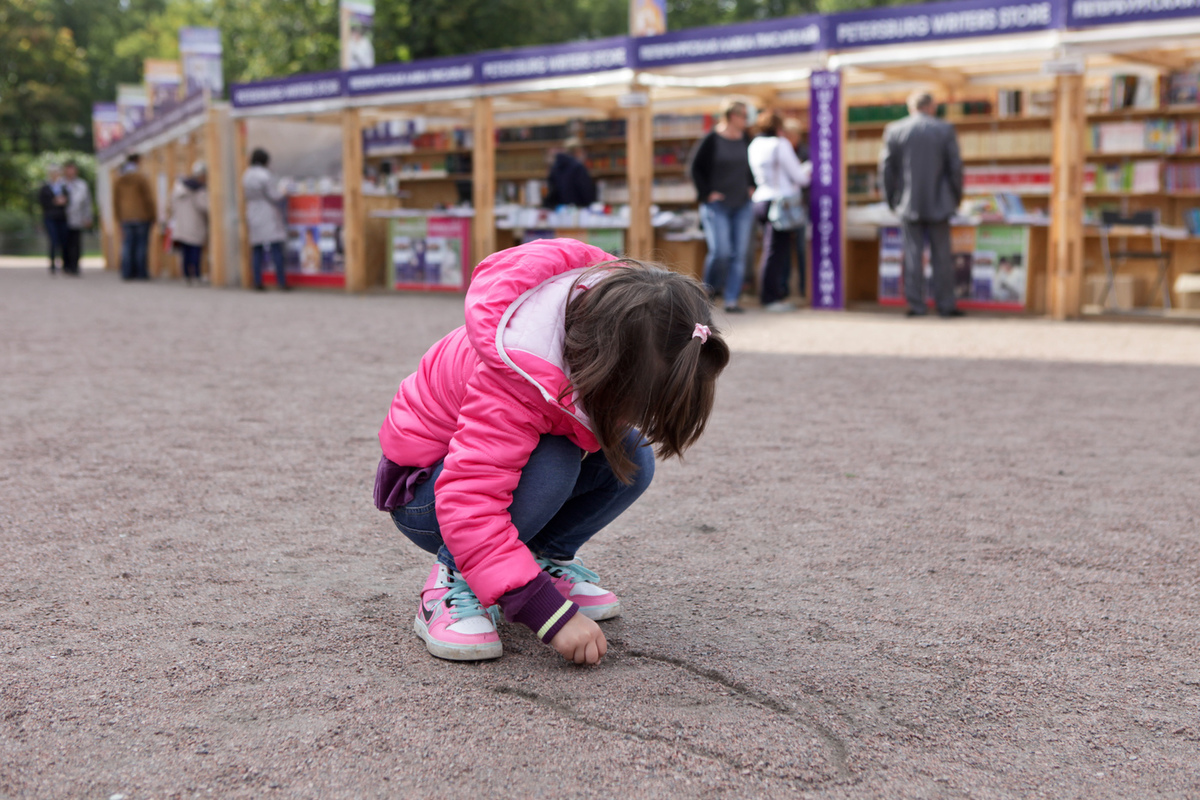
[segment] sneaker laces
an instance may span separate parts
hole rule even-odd
[[[540,556],[535,559],[539,565],[553,577],[564,578],[573,584],[583,582],[598,583],[599,577],[597,573],[585,567],[577,560],[561,563]]]
[[[487,615],[492,616],[494,622],[494,615],[483,608],[479,600],[460,573],[448,570],[448,592],[441,598],[450,610],[450,614],[453,619],[459,620],[471,617]]]

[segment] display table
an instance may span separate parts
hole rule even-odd
[[[406,209],[379,210],[371,213],[372,218],[386,220],[388,226],[386,258],[386,285],[395,290],[418,291],[464,292],[469,282],[471,261],[471,226],[474,213],[471,209],[452,208],[440,210]]]
[[[287,199],[286,215],[288,238],[285,247],[285,267],[288,285],[345,288],[345,255],[343,235],[343,196],[339,194],[292,194]],[[269,265],[263,265],[263,283],[274,284],[276,275]]]
[[[962,309],[1019,312],[1040,311],[1044,308],[1049,219],[1038,215],[1027,215],[1019,219],[959,217],[951,218],[951,240],[955,293],[958,306]],[[903,288],[903,247],[899,219],[890,211],[875,207],[848,210],[848,284],[851,299],[861,302],[873,300],[884,306],[906,306]],[[928,298],[932,304],[932,286],[929,250],[926,246],[924,264]]]

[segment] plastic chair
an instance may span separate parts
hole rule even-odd
[[[1115,280],[1115,265],[1125,261],[1138,260],[1156,261],[1159,266],[1156,288],[1161,287],[1163,298],[1163,310],[1170,310],[1170,292],[1166,280],[1169,269],[1171,254],[1163,250],[1158,226],[1159,218],[1156,209],[1125,214],[1115,211],[1103,211],[1101,215],[1100,238],[1102,256],[1107,278],[1105,289],[1100,305],[1106,308],[1111,299]],[[1114,228],[1132,228],[1147,229],[1152,243],[1153,250],[1111,250],[1109,238]],[[1122,231],[1117,231],[1116,236],[1125,235]]]

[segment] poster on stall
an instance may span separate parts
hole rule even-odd
[[[630,0],[630,36],[637,37],[662,35],[667,32],[667,11],[666,0]]]
[[[180,29],[180,49],[185,97],[207,89],[214,98],[219,98],[223,91],[222,46],[220,31],[215,28],[202,28],[186,27]]]
[[[343,199],[341,195],[291,195],[287,202],[288,241],[285,250],[285,265],[289,281],[297,285],[344,287]]]
[[[341,64],[343,70],[369,69],[375,66],[375,55],[373,45],[373,30],[375,11],[375,0],[340,0],[340,26]]]
[[[1028,263],[1029,232],[1027,227],[1011,225],[986,225],[977,227],[955,227],[951,229],[952,263],[956,299],[967,308],[1019,310],[1025,306]],[[879,301],[886,306],[904,304],[903,273],[903,245],[900,227],[880,228]],[[923,264],[926,281],[926,298],[933,301],[929,246],[924,249]]]
[[[148,100],[145,86],[137,84],[119,84],[117,88],[117,103],[118,111],[125,135],[130,133],[145,124],[147,117],[147,110]]]
[[[471,232],[471,220],[463,217],[405,217],[390,220],[389,240],[391,244],[390,272],[389,279],[392,286],[399,290],[462,291],[466,288],[467,267]]]
[[[163,111],[179,103],[182,81],[182,70],[179,60],[145,59],[144,64],[144,79],[150,107],[154,116],[158,116]]]
[[[880,228],[879,298],[903,298],[902,285],[903,257],[903,243],[900,228]]]
[[[990,288],[990,300],[995,303],[1025,305],[1026,299],[1029,240],[1028,228],[1020,226],[985,225],[978,228],[976,234],[976,253],[987,252],[994,256],[994,267]]]
[[[92,120],[94,147],[97,152],[108,147],[120,139],[124,132],[121,117],[116,103],[93,103],[93,109]]]

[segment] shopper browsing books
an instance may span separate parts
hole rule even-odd
[[[927,313],[923,259],[924,243],[929,242],[936,310],[943,317],[963,316],[956,306],[949,220],[961,203],[963,195],[963,167],[955,131],[952,125],[933,117],[936,107],[930,93],[918,91],[909,98],[909,117],[888,124],[884,132],[884,144],[880,165],[881,180],[887,204],[901,217],[904,255],[903,281],[909,316],[921,316]]]
[[[689,173],[695,185],[700,203],[700,214],[708,249],[704,266],[704,281],[714,299],[723,295],[725,311],[733,313],[743,311],[739,303],[744,275],[746,254],[753,223],[753,209],[750,200],[756,184],[748,160],[749,134],[749,110],[745,102],[727,99],[721,106],[721,121],[696,146],[689,161]]]
[[[774,111],[764,114],[760,123],[760,134],[749,145],[748,156],[757,186],[753,197],[755,217],[765,230],[759,270],[760,299],[765,310],[775,312],[792,310],[793,306],[788,300],[793,235],[803,237],[806,221],[801,194],[802,188],[809,184],[812,170],[811,163],[801,162],[797,156],[798,122],[787,135],[785,120]],[[771,218],[771,205],[791,202],[797,210],[797,219],[782,223],[778,214],[773,222]]]
[[[268,254],[274,263],[279,289],[287,289],[283,247],[287,237],[283,206],[286,196],[278,187],[268,168],[270,157],[265,150],[258,148],[253,151],[250,166],[243,175],[243,183],[249,240],[252,247],[252,262],[254,289],[263,291],[263,272],[264,262]]]
[[[597,196],[596,187],[585,163],[585,156],[580,138],[571,137],[564,142],[563,149],[555,152],[547,179],[547,193],[543,203],[544,207],[553,209],[562,206],[587,207],[596,201]]]

